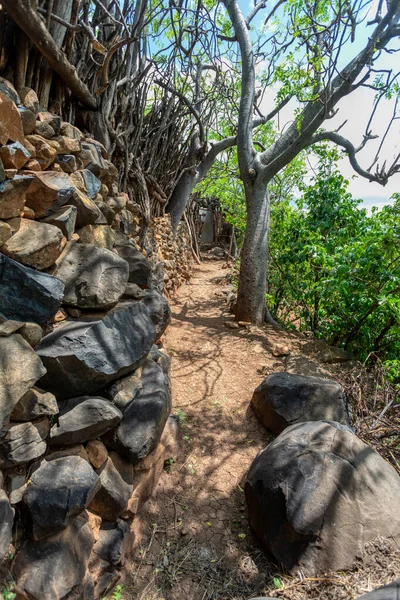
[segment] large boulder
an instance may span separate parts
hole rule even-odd
[[[15,424],[11,424],[5,427],[2,432],[3,437],[0,441],[0,465],[3,469],[27,463],[39,458],[46,452],[47,446],[45,441],[50,429],[50,425],[47,418],[43,418],[33,422],[27,422]]]
[[[331,380],[282,372],[270,375],[258,386],[254,392],[251,402],[254,411],[257,417],[264,426],[273,433],[278,434],[288,426],[298,422],[323,420],[336,421],[348,425],[348,416],[346,406],[346,400],[341,384]]]
[[[124,292],[128,277],[128,264],[109,250],[75,242],[68,242],[64,251],[57,262],[54,274],[65,283],[64,304],[75,307],[83,308],[108,309],[116,304]]]
[[[94,393],[107,384],[133,371],[150,350],[157,336],[156,330],[148,310],[142,302],[123,302],[107,313],[103,319],[94,318],[65,323],[44,338],[36,350],[43,361],[48,373],[41,381],[41,387],[52,392],[60,399]]]
[[[8,318],[24,321],[32,321],[38,323],[43,323],[51,319],[59,309],[64,293],[64,284],[56,277],[36,271],[0,254],[0,312]]]
[[[106,446],[113,448],[132,463],[136,464],[154,450],[160,439],[171,410],[171,398],[168,379],[165,375],[161,366],[148,358],[143,364],[141,379],[142,388],[124,408],[122,421],[115,429],[108,432],[104,438]]]
[[[8,549],[11,539],[14,515],[14,511],[11,506],[7,495],[4,490],[0,489],[0,561],[2,560],[6,553]]]
[[[120,422],[122,418],[122,414],[118,408],[103,398],[81,397],[83,398],[76,398],[66,401],[61,404],[58,422],[52,427],[48,441],[50,445],[68,445],[79,444],[101,436]]]
[[[1,367],[0,388],[0,429],[4,422],[11,414],[15,406],[21,398],[36,382],[46,371],[40,359],[20,334],[15,334],[8,337],[0,337],[0,363]]]
[[[400,579],[398,579],[385,586],[379,588],[369,593],[365,594],[358,599],[361,600],[399,600],[400,596]]]
[[[125,460],[115,452],[110,452],[106,462],[97,472],[100,477],[100,488],[90,505],[90,509],[98,514],[105,520],[110,522],[116,520],[122,513],[126,507],[133,490],[133,480],[134,476],[133,467],[131,463]]]
[[[15,229],[15,233],[7,241],[1,248],[1,252],[17,261],[40,270],[46,269],[54,264],[64,248],[66,241],[60,229],[52,225],[35,221],[28,219],[12,219],[11,223],[11,227]]]
[[[24,495],[23,500],[29,513],[32,523],[33,540],[39,540],[66,528],[76,516],[83,512],[90,503],[100,487],[100,479],[91,466],[84,458],[76,455],[54,458],[49,458],[42,461],[31,477],[31,481]]]
[[[394,469],[376,452],[360,440],[345,426],[335,423],[318,421],[295,424],[288,428],[255,458],[248,474],[245,489],[251,526],[263,544],[290,573],[301,571],[307,576],[352,568],[356,561],[363,558],[365,545],[380,538],[388,538],[388,543],[398,544],[400,540],[400,478]]]
[[[74,519],[66,529],[41,541],[27,541],[16,557],[13,573],[17,583],[16,590],[21,600],[65,600],[69,599],[94,600],[93,592],[89,593],[86,576],[90,555],[94,542],[94,537],[86,514],[82,514]]]

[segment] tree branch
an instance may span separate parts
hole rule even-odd
[[[352,167],[356,173],[372,182],[376,182],[384,186],[386,185],[390,176],[400,171],[400,164],[394,164],[386,173],[383,168],[379,173],[378,169],[374,175],[361,167],[356,158],[357,150],[351,142],[336,132],[319,132],[312,136],[309,146],[324,140],[330,141],[344,148],[349,158]]]
[[[57,45],[47,30],[41,19],[31,5],[23,0],[2,0],[3,7],[38,49],[54,70],[59,75],[75,97],[80,100],[83,105],[90,109],[97,110],[97,101],[92,95],[87,87],[78,77],[75,67],[71,65],[66,56]]]

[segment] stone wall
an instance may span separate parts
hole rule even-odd
[[[170,215],[168,214],[162,217],[155,218],[149,229],[148,236],[148,245],[152,250],[154,261],[161,264],[163,271],[164,291],[167,296],[171,296],[175,290],[190,279],[192,271],[191,266],[193,258],[191,248],[191,243],[187,225],[183,221],[179,224],[176,236],[173,235],[171,227]]]
[[[173,292],[178,282],[189,276],[185,231],[173,240],[168,218],[161,218],[149,228],[145,252],[137,246],[140,224],[140,208],[128,195],[118,190],[118,173],[103,146],[53,114],[40,110],[35,92],[27,88],[17,92],[6,80],[0,80],[0,541],[3,579],[9,576],[15,581],[18,600],[97,599],[116,583],[132,546],[139,508],[150,495],[167,459],[176,457],[177,422],[171,415],[171,395],[168,356],[159,349],[160,339],[170,320],[170,309],[161,291]]]

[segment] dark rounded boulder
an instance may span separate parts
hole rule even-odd
[[[400,479],[397,473],[380,455],[354,435],[348,427],[332,422],[315,421],[291,425],[255,458],[248,474],[245,489],[251,527],[264,545],[291,574],[300,570],[307,576],[352,568],[356,561],[363,559],[366,544],[381,538],[387,538],[389,543],[398,544],[400,540]]]
[[[399,600],[400,596],[400,579],[398,579],[393,582],[387,585],[372,591],[360,597],[359,600]]]
[[[162,367],[151,359],[146,359],[143,363],[141,378],[141,390],[133,396],[132,402],[128,402],[123,410],[123,417],[119,425],[104,436],[106,446],[115,450],[134,465],[155,449],[160,439],[171,410],[171,397],[168,378],[164,373]]]
[[[299,422],[325,420],[338,422],[344,424],[349,424],[346,398],[342,387],[338,382],[328,379],[317,377],[299,375],[280,371],[269,376],[255,389],[251,402],[255,415],[264,426],[273,433],[278,434],[290,425]]]
[[[78,456],[64,456],[66,457],[44,459],[33,473],[29,484],[23,498],[24,503],[27,508],[32,524],[33,539],[38,540],[55,533],[68,527],[73,518],[80,514],[90,503],[100,487],[100,479],[87,461]]]

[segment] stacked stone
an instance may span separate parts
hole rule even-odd
[[[176,421],[172,418],[168,357],[159,350],[157,343],[170,321],[170,309],[161,293],[163,283],[159,268],[139,251],[133,239],[139,220],[139,207],[117,189],[118,172],[109,160],[104,147],[55,115],[40,109],[35,92],[27,88],[17,91],[5,80],[0,80],[0,420],[0,558],[7,562],[10,548],[15,556],[11,567],[18,599],[98,598],[117,581],[132,542],[136,514],[149,496],[166,459],[175,456]]]
[[[169,296],[181,285],[189,280],[191,276],[192,253],[190,239],[186,223],[182,221],[179,225],[176,236],[174,236],[171,226],[170,215],[166,215],[162,217],[155,218],[148,234],[149,244],[152,248],[155,259],[163,269],[163,278],[165,289],[165,293]]]

